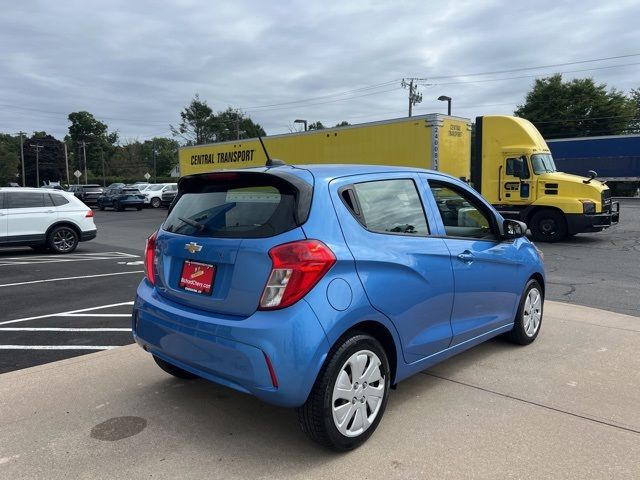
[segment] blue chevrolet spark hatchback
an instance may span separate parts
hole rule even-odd
[[[148,239],[146,250],[146,277],[138,288],[133,317],[134,338],[166,372],[181,378],[200,377],[253,395],[272,404],[297,408],[301,427],[313,440],[337,450],[349,450],[361,444],[372,434],[384,414],[390,387],[419,371],[502,333],[518,344],[528,344],[536,338],[541,327],[544,292],[544,271],[539,251],[524,236],[525,224],[504,219],[468,185],[451,177],[426,170],[377,166],[317,165],[239,170],[188,176],[180,180],[179,193],[163,226]]]

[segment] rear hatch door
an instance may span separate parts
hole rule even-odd
[[[294,184],[280,176],[259,172],[226,172],[191,176],[181,179],[179,196],[156,238],[156,286],[161,295],[176,302],[195,308],[221,314],[245,317],[253,313],[257,308],[272,266],[268,252],[273,246],[306,238],[301,226],[307,218],[312,186],[294,178]]]

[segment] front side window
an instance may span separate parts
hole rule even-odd
[[[557,171],[553,158],[551,154],[534,154],[531,158],[532,168],[535,174],[552,173]]]
[[[354,184],[352,188],[355,195],[355,200],[358,206],[354,208],[343,194],[343,198],[359,220],[368,230],[379,233],[402,234],[416,236],[427,236],[429,232],[421,200],[414,182],[409,179],[397,179],[392,180],[374,181]]]
[[[429,184],[438,208],[447,236],[471,238],[493,238],[494,236],[491,230],[491,223],[490,218],[477,201],[471,198],[471,195],[443,182],[429,181]]]

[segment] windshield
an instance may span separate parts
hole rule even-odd
[[[551,173],[557,171],[554,161],[551,154],[534,154],[531,158],[532,168],[535,174]]]

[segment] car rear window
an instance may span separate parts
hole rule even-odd
[[[180,185],[179,197],[163,226],[166,231],[192,236],[238,238],[258,238],[274,236],[295,228],[305,221],[308,213],[308,201],[306,206],[307,212],[300,212],[300,201],[301,193],[298,187],[276,176],[256,173],[243,174],[210,174],[203,176],[195,176]]]

